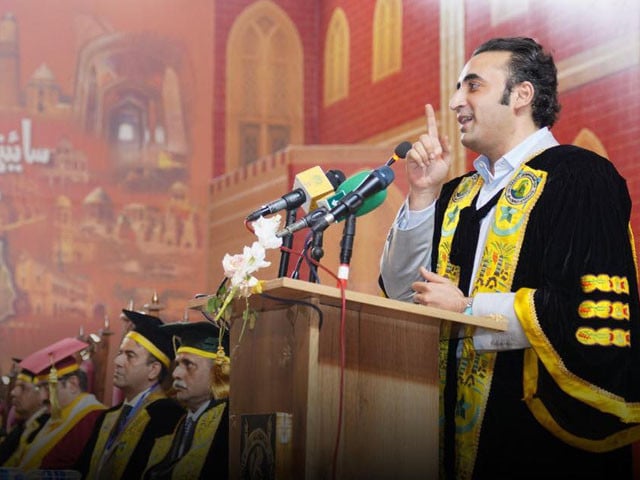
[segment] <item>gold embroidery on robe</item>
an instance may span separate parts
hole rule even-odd
[[[505,188],[496,205],[478,270],[473,285],[472,294],[488,292],[510,292],[529,216],[544,188],[547,174],[543,171],[533,170],[524,163]],[[456,480],[471,478],[475,462],[482,423],[491,385],[496,356],[495,352],[477,353],[473,346],[474,327],[466,326],[464,331],[457,371],[457,396],[455,414]],[[459,217],[454,200],[460,196],[460,190],[479,192],[481,181],[475,180],[474,185],[457,189],[447,207],[443,223],[441,241],[438,254],[438,273],[447,277],[457,283],[459,271],[451,277],[452,270],[448,265],[448,255]],[[447,342],[441,341],[440,368],[441,388],[446,378]],[[445,225],[449,219],[449,214],[455,223],[453,230]],[[450,334],[449,327],[441,329],[447,339]],[[466,201],[468,206],[474,195]],[[441,416],[443,413],[443,404],[441,400]],[[468,178],[474,179],[478,174]]]
[[[176,462],[172,469],[171,477],[176,479],[199,478],[202,469],[214,438],[217,431],[227,404],[223,403],[208,409],[199,417],[195,427],[194,436],[190,449]],[[167,435],[157,439],[150,454],[147,466],[147,470],[163,461],[166,457],[172,451],[173,441],[178,438],[177,430],[171,435]],[[180,422],[178,428],[182,428],[183,423]]]
[[[97,401],[93,395],[83,394],[76,398],[73,402],[62,409],[60,421],[54,423],[51,418],[47,422],[34,439],[29,450],[24,456],[20,463],[19,468],[25,471],[38,468],[42,462],[43,459],[60,440],[81,420],[89,413],[96,410],[101,410],[106,407]]]
[[[11,456],[6,461],[3,466],[10,468],[17,468],[22,460],[31,444],[28,440],[32,433],[38,429],[41,425],[37,420],[40,416],[46,412],[46,408],[42,408],[28,420],[24,430],[20,437],[18,446]]]
[[[111,480],[121,478],[130,459],[150,419],[146,406],[167,396],[161,391],[154,391],[149,394],[138,410],[122,431],[116,436],[107,450],[107,442],[110,435],[120,414],[122,407],[107,414],[102,423],[92,455],[89,472],[86,478],[94,480]]]

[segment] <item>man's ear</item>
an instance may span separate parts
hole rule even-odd
[[[533,102],[534,97],[535,93],[535,88],[531,82],[528,81],[524,81],[516,85],[515,85],[513,90],[515,94],[514,100],[514,104],[516,108],[521,108],[526,106],[530,106]]]
[[[148,380],[153,381],[155,381],[159,379],[162,370],[162,366],[160,362],[159,361],[154,359],[150,364],[149,363],[150,369],[148,375]]]

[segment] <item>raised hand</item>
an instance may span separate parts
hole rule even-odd
[[[439,194],[442,185],[446,179],[451,164],[449,140],[446,136],[441,137],[439,134],[434,110],[431,104],[427,104],[425,108],[427,132],[419,137],[418,141],[414,143],[406,158],[407,177],[410,185],[409,202],[410,209],[421,210],[433,203]]]

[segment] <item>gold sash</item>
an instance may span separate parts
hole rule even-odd
[[[43,407],[28,419],[25,428],[20,437],[18,445],[16,449],[3,465],[4,467],[17,468],[19,465],[22,459],[28,450],[31,444],[28,440],[32,433],[36,431],[41,425],[37,420],[40,416],[46,412],[46,408]]]
[[[199,478],[202,469],[226,407],[227,403],[222,403],[205,411],[198,419],[195,428],[194,437],[190,448],[175,464],[172,470],[171,478],[180,479],[194,479]],[[170,452],[172,449],[173,440],[178,438],[175,431],[172,435],[167,435],[157,439],[151,452],[147,466],[147,470],[161,462]],[[182,427],[181,421],[178,428]]]
[[[485,292],[506,292],[510,291],[530,213],[543,190],[546,179],[546,172],[532,169],[523,164],[505,188],[497,203],[477,274],[473,283],[472,295]],[[461,355],[457,367],[457,395],[455,417],[456,479],[471,479],[476,458],[480,432],[493,374],[496,356],[495,352],[477,353],[473,345],[474,327],[466,326],[463,334]],[[459,275],[459,267],[449,264],[449,254],[455,230],[459,220],[459,211],[470,204],[482,185],[482,178],[477,174],[463,179],[455,191],[445,212],[442,229],[442,237],[439,245],[437,272],[457,283]],[[456,352],[448,352],[449,324],[442,331],[439,365],[441,382],[440,413],[444,419],[443,391],[446,378],[447,355],[456,355]],[[443,432],[441,432],[441,449],[443,445]]]
[[[80,394],[73,402],[61,410],[61,418],[58,422],[50,418],[34,439],[18,467],[24,471],[39,468],[43,459],[62,438],[81,420],[89,413],[96,410],[101,410],[106,407],[97,401],[93,395],[89,394]]]
[[[101,425],[97,440],[92,454],[89,473],[86,477],[94,480],[101,479],[110,480],[122,478],[125,469],[150,419],[149,414],[145,408],[150,404],[167,396],[159,389],[150,393],[123,430],[116,436],[111,445],[107,449],[107,442],[113,428],[119,416],[122,406],[117,410],[107,413]]]

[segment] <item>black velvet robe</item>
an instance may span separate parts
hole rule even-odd
[[[211,435],[207,440],[211,440],[205,457],[197,457],[204,462],[200,465],[192,465],[199,475],[188,480],[227,480],[229,476],[229,415],[228,400],[211,400],[207,408],[198,419],[198,424],[202,423],[214,407],[225,404],[221,419],[215,431],[208,431]],[[170,448],[165,458],[159,463],[150,467],[144,474],[144,480],[169,480],[180,477],[174,471],[176,464],[179,460],[193,462],[197,461],[185,452],[184,458],[176,458],[175,454],[182,439],[182,430],[186,415],[178,423],[174,431]]]
[[[139,439],[131,451],[124,451],[119,454],[127,458],[126,466],[123,473],[119,478],[123,480],[136,479],[141,479],[147,464],[149,455],[157,438],[172,433],[176,425],[184,413],[184,409],[172,399],[162,396],[158,393],[155,398],[143,407],[147,414],[149,419]],[[90,478],[90,467],[93,455],[102,456],[104,452],[94,451],[101,436],[109,434],[102,429],[102,425],[108,417],[117,416],[122,403],[105,411],[101,418],[96,422],[91,436],[80,457],[75,469],[81,472],[83,478],[90,480],[97,480]],[[117,480],[115,477],[110,480]]]
[[[547,150],[528,162],[528,167],[548,172],[546,184],[529,217],[512,285],[511,291],[533,299],[526,311],[516,311],[533,348],[497,353],[493,379],[480,433],[473,478],[631,478],[631,456],[629,443],[640,438],[640,399],[640,314],[635,257],[629,228],[631,203],[625,181],[608,161],[591,152],[573,146],[558,146]],[[578,329],[621,329],[630,341],[629,346],[612,346],[604,334],[603,344],[579,342]],[[448,202],[462,177],[447,183],[436,205],[436,222],[432,266],[436,272],[441,227]],[[535,353],[537,372],[533,397],[524,402],[523,378],[526,351]],[[628,284],[626,289],[588,288],[585,281],[591,275],[624,280]],[[605,308],[615,304],[629,318],[614,318]],[[598,309],[584,310],[584,305],[604,305],[599,316],[592,313]],[[531,409],[536,405],[548,413],[536,418]],[[450,351],[449,360],[455,362],[455,354]],[[447,417],[444,424],[451,426],[452,418]],[[446,383],[455,382],[455,377],[450,375]],[[445,470],[452,477],[450,462]],[[529,363],[528,374],[535,373]]]

